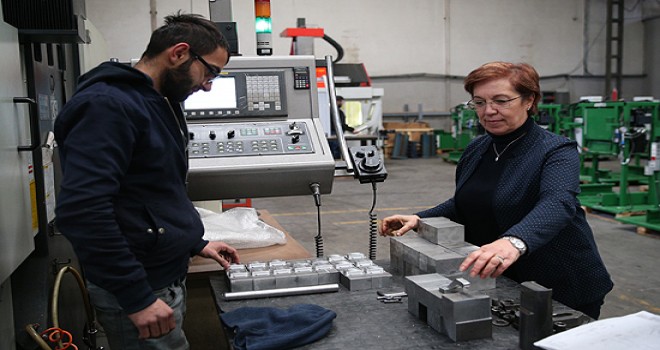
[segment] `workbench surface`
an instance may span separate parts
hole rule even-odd
[[[407,298],[403,298],[402,303],[383,303],[377,300],[376,290],[350,291],[340,286],[339,292],[258,299],[227,301],[223,300],[223,293],[228,290],[225,275],[216,275],[209,277],[217,308],[226,312],[245,306],[287,308],[296,304],[315,304],[336,312],[337,317],[333,322],[333,328],[327,336],[300,349],[358,349],[362,350],[377,349],[518,349],[518,331],[511,326],[501,327],[493,326],[492,339],[482,339],[454,343],[450,338],[437,332],[425,323],[417,319],[408,312]],[[485,291],[491,298],[520,300],[519,284],[501,276],[497,281],[497,288]],[[386,292],[399,292],[404,291],[402,276],[393,276],[392,287],[382,290]],[[555,302],[555,310],[567,307]],[[387,263],[378,265],[388,268]]]

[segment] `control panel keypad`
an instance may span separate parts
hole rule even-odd
[[[259,75],[257,76],[246,76],[247,97],[248,105],[248,111],[263,111],[273,109],[279,112],[282,108],[282,105],[280,97],[280,78],[276,75]]]
[[[264,123],[260,125],[253,124],[245,125],[211,124],[189,124],[190,137],[189,148],[189,158],[204,158],[234,156],[246,156],[288,154],[305,154],[314,153],[306,123],[286,122],[278,122],[276,123]]]

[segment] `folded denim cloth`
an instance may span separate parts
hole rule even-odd
[[[314,304],[296,304],[287,309],[281,309],[269,307],[242,307],[232,311],[221,314],[221,318],[225,325],[234,331],[234,347],[238,350],[253,350],[286,349],[300,346],[311,343],[325,336],[332,327],[332,321],[337,316],[335,312]]]

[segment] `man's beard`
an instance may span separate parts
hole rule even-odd
[[[162,80],[160,90],[163,96],[174,102],[183,102],[191,93],[193,85],[193,80],[190,76],[190,68],[193,60],[192,58],[177,68],[169,69],[165,72]]]

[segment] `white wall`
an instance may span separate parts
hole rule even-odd
[[[151,24],[150,0],[86,0],[86,8],[87,18],[105,38],[108,58],[117,58],[124,63],[133,58],[139,58],[146,48],[152,31]],[[186,13],[197,13],[208,18],[209,14],[208,0],[154,0],[156,12],[157,27],[163,24],[163,18],[180,10]]]
[[[325,33],[341,44],[345,52],[343,63],[364,63],[376,86],[385,88],[384,109],[386,113],[400,112],[406,104],[414,111],[421,102],[425,111],[445,111],[468,98],[462,88],[461,78],[483,63],[494,60],[526,61],[534,65],[542,76],[577,75],[577,78],[541,81],[543,90],[558,89],[568,91],[572,97],[603,94],[604,81],[579,77],[585,75],[603,75],[605,71],[605,22],[606,0],[346,0],[271,0],[274,55],[289,55],[291,39],[278,36],[285,28],[295,27],[297,18],[304,17],[309,27],[316,26],[324,28]],[[125,60],[139,56],[145,48],[150,32],[149,0],[132,1],[126,0],[87,0],[87,16],[106,37],[109,55]],[[634,75],[644,74],[644,27],[641,14],[642,6],[636,6],[637,0],[625,0],[624,59],[623,74]],[[231,3],[231,17],[237,24],[240,52],[248,57],[256,54],[254,23],[254,0],[223,0]],[[158,11],[158,25],[162,24],[162,17],[179,9],[209,16],[208,2],[204,0],[155,0]],[[315,55],[321,58],[328,54],[336,56],[334,49],[319,38],[315,43]],[[635,80],[624,84],[623,97],[628,98],[641,89]]]

